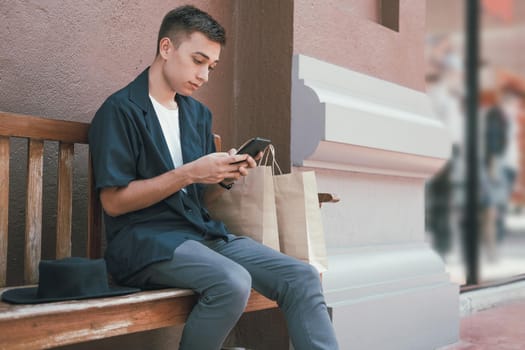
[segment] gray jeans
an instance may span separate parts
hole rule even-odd
[[[227,242],[222,239],[213,239],[200,242],[188,240],[174,250],[173,260],[152,264],[125,282],[129,285],[143,287],[150,285],[157,285],[191,289],[199,294],[199,300],[189,315],[184,328],[180,345],[180,350],[218,350],[244,311],[252,287],[260,293],[277,302],[286,319],[290,336],[294,347],[301,350],[317,349],[334,350],[338,349],[336,338],[326,307],[318,272],[308,264],[287,256],[245,237],[237,237]]]

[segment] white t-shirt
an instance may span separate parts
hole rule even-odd
[[[149,96],[159,120],[175,169],[183,165],[183,161],[180,138],[179,116],[179,112],[178,108],[173,110],[165,107],[158,102],[150,95]]]

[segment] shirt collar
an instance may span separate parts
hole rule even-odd
[[[138,106],[145,112],[147,112],[150,104],[149,97],[149,81],[148,76],[149,68],[148,66],[130,85],[129,96],[130,100]]]

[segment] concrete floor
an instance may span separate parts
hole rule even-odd
[[[520,300],[478,312],[462,317],[460,325],[460,342],[440,349],[438,350],[521,350],[525,349],[525,300]]]

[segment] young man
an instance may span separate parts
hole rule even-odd
[[[221,49],[225,42],[224,29],[209,15],[191,6],[182,6],[165,15],[159,32],[157,54],[151,66],[126,87],[108,98],[95,115],[89,134],[96,183],[104,210],[108,244],[106,252],[107,266],[117,282],[125,285],[149,288],[168,286],[193,289],[200,299],[188,317],[181,340],[180,349],[217,350],[244,310],[252,286],[263,295],[277,301],[286,318],[295,349],[338,349],[335,336],[327,311],[318,274],[311,266],[266,247],[248,238],[235,236],[221,223],[210,219],[205,204],[256,165],[254,159],[246,155],[235,155],[235,150],[216,154],[211,129],[211,114],[205,106],[189,96],[207,81],[209,73],[218,63]]]
[[[482,228],[484,248],[490,261],[496,261],[498,257],[497,243],[501,242],[506,234],[505,216],[506,216],[520,166],[520,143],[519,116],[521,112],[523,100],[523,92],[512,85],[505,85],[497,95],[496,103],[486,111],[484,131],[485,140],[484,155],[484,171],[482,175],[483,203]]]

